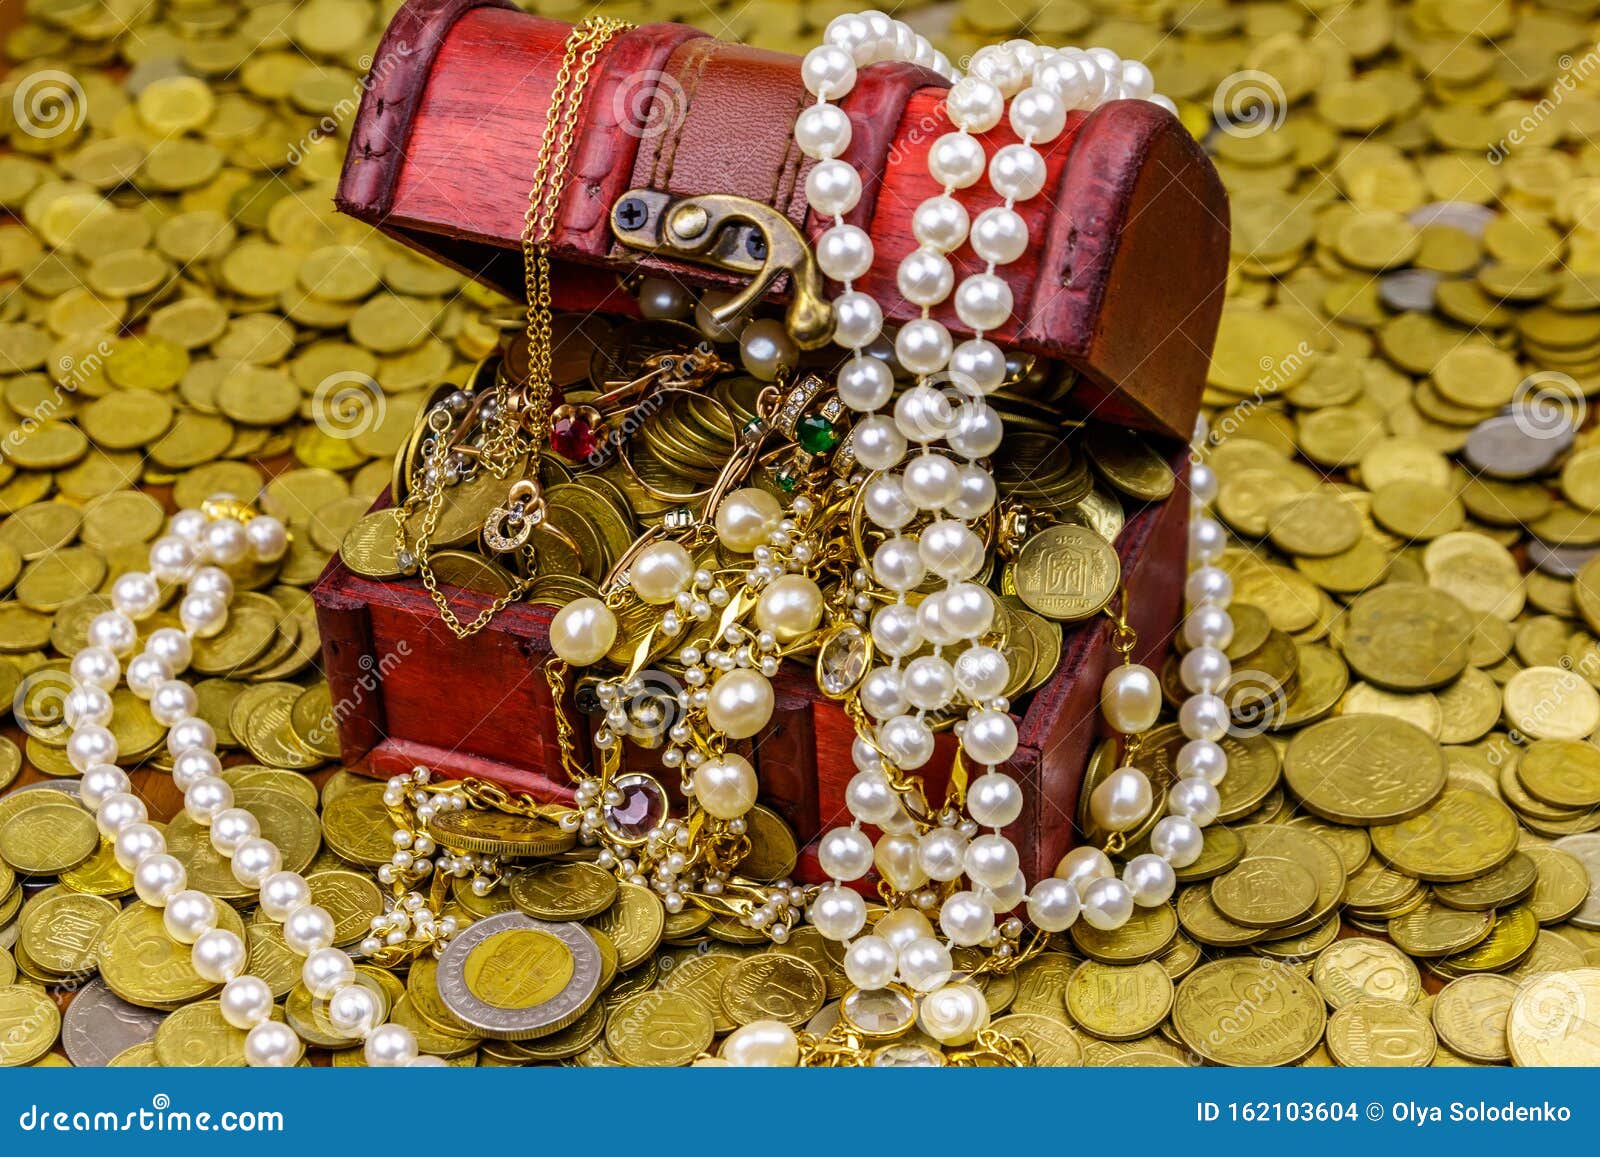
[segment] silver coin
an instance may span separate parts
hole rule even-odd
[[[1589,877],[1588,896],[1582,908],[1569,918],[1571,923],[1579,927],[1594,930],[1600,930],[1600,833],[1570,835],[1553,841],[1552,846],[1567,852],[1578,858],[1583,865]]]
[[[459,1020],[485,1035],[508,1040],[526,1040],[549,1034],[569,1024],[588,1007],[599,987],[602,964],[599,948],[588,932],[579,924],[540,921],[519,913],[506,913],[475,922],[454,938],[440,959],[436,980],[441,998]],[[497,933],[523,929],[540,931],[560,939],[572,954],[573,972],[567,983],[556,996],[535,1007],[515,1009],[497,1007],[480,1000],[467,987],[464,965],[472,951]]]
[[[80,798],[81,780],[74,778],[62,778],[42,780],[13,788],[8,794],[15,794],[23,792],[38,790],[53,790],[69,796],[76,800]]]
[[[1531,564],[1540,572],[1557,577],[1572,578],[1589,561],[1600,554],[1600,548],[1551,547],[1536,539],[1530,539],[1528,545],[1528,557]]]
[[[1407,269],[1381,277],[1379,285],[1380,300],[1391,309],[1403,312],[1430,312],[1434,309],[1436,289],[1441,277],[1438,272],[1422,269]]]
[[[61,1039],[68,1058],[75,1067],[105,1067],[119,1054],[134,1046],[152,1040],[166,1013],[132,1005],[116,996],[101,978],[95,978],[76,994],[63,1017]]]
[[[1545,473],[1573,442],[1573,431],[1569,428],[1546,428],[1519,414],[1505,413],[1484,420],[1472,429],[1463,448],[1463,455],[1474,468],[1494,478],[1510,480],[1526,479]]]
[[[1429,203],[1411,211],[1406,217],[1411,224],[1419,229],[1435,223],[1457,229],[1476,237],[1481,237],[1487,226],[1498,214],[1487,206],[1466,202],[1449,201]]]

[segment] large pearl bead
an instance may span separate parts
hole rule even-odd
[[[1101,695],[1101,711],[1112,729],[1127,735],[1140,734],[1155,725],[1162,703],[1162,693],[1158,677],[1154,671],[1142,664],[1126,664],[1109,670],[1103,681]]]
[[[926,710],[938,710],[948,705],[954,698],[956,687],[954,670],[948,661],[939,656],[924,656],[913,660],[905,668],[902,686],[905,697],[911,705]]]
[[[898,955],[898,969],[901,979],[909,986],[918,992],[929,992],[946,983],[954,971],[952,955],[948,947],[934,937],[916,939],[901,949]]]
[[[757,624],[762,630],[769,631],[784,645],[794,642],[815,631],[821,620],[824,608],[823,594],[815,581],[802,575],[790,574],[774,580],[760,593],[755,612]]]
[[[219,998],[223,1017],[234,1027],[246,1031],[270,1018],[274,1002],[270,987],[258,977],[242,974],[225,983]]]
[[[994,765],[1004,763],[1016,752],[1018,737],[1015,722],[1005,712],[985,710],[977,713],[967,720],[961,739],[962,748],[972,760],[981,765]]]
[[[252,552],[257,559],[263,562],[275,561],[283,556],[288,546],[288,533],[283,523],[276,518],[259,514],[245,525],[245,536]]]
[[[1153,805],[1152,789],[1148,777],[1141,771],[1129,765],[1115,770],[1092,791],[1090,799],[1090,812],[1097,826],[1108,832],[1123,832],[1133,829],[1148,816]]]
[[[1076,888],[1066,880],[1051,878],[1037,882],[1028,898],[1028,917],[1039,930],[1048,933],[1065,931],[1075,922],[1080,912],[1081,902]]]
[[[973,984],[961,982],[945,985],[923,996],[918,1016],[920,1026],[926,1034],[943,1044],[955,1046],[970,1042],[989,1024],[990,1014],[983,993]]]
[[[253,1067],[292,1067],[299,1063],[303,1050],[303,1046],[297,1035],[287,1025],[271,1020],[265,1020],[250,1029],[245,1040],[244,1048],[246,1063]]]
[[[1207,780],[1199,777],[1182,778],[1170,788],[1168,795],[1168,811],[1175,816],[1186,816],[1202,828],[1216,820],[1221,808],[1220,796],[1216,788]]]
[[[1082,917],[1092,926],[1103,931],[1109,931],[1121,927],[1131,916],[1134,902],[1130,888],[1114,876],[1094,880],[1081,892],[1082,904]]]
[[[1200,826],[1188,817],[1174,815],[1163,818],[1152,829],[1150,843],[1153,852],[1163,857],[1176,868],[1186,867],[1195,862],[1203,852],[1204,836]]]
[[[767,1019],[754,1021],[738,1028],[726,1038],[720,1051],[720,1056],[730,1064],[739,1067],[793,1067],[798,1064],[800,1049],[798,1038],[793,1029],[780,1021]]]
[[[1014,201],[1027,200],[1039,194],[1043,188],[1046,177],[1046,167],[1042,156],[1032,147],[1022,144],[1010,144],[999,149],[989,165],[990,184],[1001,196]]]
[[[213,928],[199,935],[192,946],[191,961],[194,971],[204,979],[219,984],[225,983],[243,970],[247,955],[243,939],[228,929]]]
[[[1080,892],[1093,880],[1112,876],[1114,871],[1111,862],[1104,852],[1091,846],[1085,845],[1071,849],[1059,862],[1053,874],[1057,878],[1065,880]]]
[[[1019,857],[1015,846],[1001,834],[980,835],[970,843],[965,853],[964,862],[967,874],[974,881],[992,889],[1002,889],[1018,871]]]
[[[951,943],[960,946],[975,946],[988,937],[995,927],[995,915],[993,907],[973,891],[956,892],[946,900],[940,909],[940,927]]]
[[[1165,903],[1172,895],[1176,886],[1176,878],[1172,867],[1167,860],[1153,853],[1145,853],[1132,858],[1124,868],[1123,881],[1129,889],[1135,904],[1144,907],[1154,907]]]
[[[934,748],[934,736],[928,724],[914,715],[902,714],[886,720],[878,729],[878,742],[887,757],[901,770],[914,770],[923,766],[931,758]]]
[[[881,335],[883,320],[881,308],[871,295],[855,291],[841,293],[834,301],[835,323],[834,340],[838,345],[855,350],[869,345]],[[841,399],[855,410],[872,410],[883,404],[892,390],[892,376],[887,367],[876,359],[864,357],[852,358],[840,370],[838,377]],[[878,400],[866,405],[860,403],[874,397]]]
[[[693,562],[685,547],[675,542],[658,542],[646,548],[639,554],[630,567],[630,585],[641,600],[652,605],[661,605],[672,602],[680,591],[688,587],[693,577],[694,569]]]
[[[822,888],[807,911],[810,921],[825,938],[845,942],[855,936],[865,924],[866,908],[863,899],[855,892],[845,886],[834,885]]]
[[[849,882],[858,879],[869,871],[873,863],[874,851],[871,840],[862,832],[854,828],[843,827],[833,829],[824,835],[818,846],[818,862],[824,873],[836,880]]]
[[[894,979],[898,966],[898,953],[889,941],[880,936],[870,934],[855,939],[845,953],[844,968],[848,979],[860,989],[872,990],[884,987]]]
[[[936,827],[922,835],[918,842],[918,862],[924,872],[932,879],[942,882],[957,879],[964,870],[964,858],[968,841],[959,831],[948,827]]]
[[[964,695],[975,702],[983,702],[1002,694],[1010,679],[1009,663],[1002,652],[992,647],[977,645],[968,648],[961,652],[954,665],[957,685]]]
[[[908,835],[887,835],[880,838],[874,851],[874,862],[882,878],[895,890],[902,893],[912,891],[926,883],[929,877],[920,864],[918,839]]]
[[[575,666],[584,667],[596,663],[608,653],[615,642],[618,626],[614,613],[597,597],[581,597],[560,608],[550,623],[550,645],[558,657]]]
[[[823,217],[838,217],[851,211],[859,201],[862,190],[861,176],[853,165],[839,160],[825,160],[814,166],[806,179],[806,198],[812,208]]]
[[[731,550],[748,553],[765,544],[782,519],[782,509],[776,498],[764,490],[749,487],[733,491],[726,496],[718,506],[715,516],[715,526],[720,542]]]
[[[912,223],[913,234],[921,245],[944,252],[950,252],[958,248],[966,238],[969,227],[969,218],[966,208],[956,199],[941,194],[923,201],[913,212]]]
[[[1028,229],[1022,217],[1013,209],[1003,206],[995,206],[981,212],[973,222],[971,232],[973,249],[984,259],[999,264],[1007,264],[1016,261],[1026,249],[1029,238]]]
[[[873,932],[888,941],[896,953],[915,940],[933,935],[933,925],[924,914],[912,906],[893,910],[878,920]]]
[[[710,688],[706,709],[707,717],[713,728],[734,739],[751,738],[765,726],[773,713],[775,699],[771,683],[757,671],[740,669],[723,674]]]
[[[787,332],[782,321],[775,319],[758,319],[745,326],[740,335],[740,352],[742,365],[750,374],[763,381],[775,381],[787,369],[794,365],[798,357],[798,348]]]
[[[696,798],[704,809],[713,817],[724,820],[735,820],[746,814],[754,804],[758,793],[758,783],[755,771],[747,760],[735,753],[727,753],[719,757],[707,760],[694,770],[692,778]]]
[[[985,156],[983,146],[974,137],[962,132],[952,132],[939,137],[931,147],[928,157],[929,173],[943,186],[959,189],[969,187],[980,178],[984,170]]]
[[[1014,822],[1021,813],[1024,801],[1021,789],[1016,780],[1002,772],[989,772],[972,782],[967,792],[967,804],[973,819],[983,827],[1002,828]]]
[[[417,1042],[412,1032],[404,1026],[390,1023],[378,1026],[367,1038],[364,1047],[364,1057],[370,1067],[394,1067],[406,1065],[418,1055]]]

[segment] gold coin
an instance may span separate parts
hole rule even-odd
[[[29,875],[56,875],[81,863],[94,853],[100,844],[93,816],[75,803],[31,807],[9,819],[0,830],[0,855],[12,868]]]
[[[721,997],[722,987],[729,971],[741,958],[725,950],[714,950],[707,952],[698,952],[684,959],[663,976],[661,984],[663,988],[688,996],[703,1005],[712,1016],[716,1033],[721,1034],[731,1032],[739,1026],[726,1012]]]
[[[370,933],[372,919],[383,914],[383,896],[375,883],[365,875],[346,870],[330,870],[310,873],[306,878],[312,894],[312,901],[326,910],[334,920],[334,946],[344,947],[356,943]]]
[[[1591,808],[1600,805],[1600,750],[1589,743],[1569,740],[1545,739],[1529,744],[1517,765],[1516,774],[1523,787],[1535,798],[1554,807],[1569,808]]]
[[[1046,1016],[1060,1018],[1065,1015],[1064,994],[1067,981],[1081,961],[1061,952],[1045,952],[1023,963],[1015,970],[1020,987],[1011,1007],[1013,1013],[1039,1013]]]
[[[536,918],[552,920],[584,920],[602,913],[617,899],[618,883],[614,875],[592,864],[581,862],[552,862],[537,865],[511,878],[509,888],[513,902],[525,913]]]
[[[546,1003],[563,990],[572,978],[575,965],[571,951],[560,938],[538,929],[514,928],[493,935],[470,951],[464,961],[464,974],[468,990],[479,1000],[495,1008],[506,1009],[525,1009]]]
[[[18,944],[38,968],[63,976],[87,973],[96,967],[96,950],[105,929],[121,910],[114,902],[98,897],[51,889],[50,895],[43,895],[26,906],[21,916]]]
[[[1504,687],[1504,709],[1506,724],[1528,737],[1538,740],[1582,740],[1600,728],[1600,693],[1579,674],[1561,667],[1545,666],[1527,668],[1514,674]]]
[[[322,836],[329,848],[343,859],[364,866],[375,867],[388,862],[393,854],[392,834],[394,829],[383,802],[384,789],[381,784],[361,783],[325,804],[321,819]]]
[[[1523,903],[1499,913],[1489,937],[1465,952],[1444,958],[1434,966],[1443,975],[1454,977],[1470,972],[1500,971],[1517,963],[1533,948],[1539,932],[1538,922],[1530,907]]]
[[[770,809],[758,804],[745,815],[750,848],[737,867],[740,874],[759,881],[772,882],[789,877],[793,873],[798,856],[798,848],[792,831],[780,816]]]
[[[1313,967],[1312,980],[1331,1008],[1338,1008],[1359,1000],[1378,999],[1411,1004],[1419,998],[1422,992],[1420,975],[1414,963],[1393,945],[1370,938],[1354,937],[1337,941],[1319,955]]]
[[[1441,990],[1434,1001],[1431,1017],[1441,1043],[1460,1056],[1486,1064],[1499,1064],[1509,1060],[1508,1025],[1511,1008],[1518,991],[1517,983],[1498,975],[1481,974],[1462,977],[1452,981]]]
[[[547,856],[567,850],[576,843],[576,833],[564,831],[556,822],[542,817],[496,812],[469,810],[438,813],[429,824],[429,833],[440,843],[453,849],[503,856]]]
[[[1034,1065],[1041,1067],[1077,1067],[1083,1063],[1084,1052],[1083,1047],[1073,1029],[1063,1020],[1036,1013],[1013,1013],[992,1021],[990,1029],[1005,1036],[1023,1041],[1031,1051]]]
[[[1395,944],[1414,957],[1439,957],[1466,950],[1488,937],[1495,923],[1494,913],[1487,911],[1468,911],[1425,902],[1416,909],[1388,921],[1388,932]]]
[[[1502,803],[1480,792],[1450,787],[1424,812],[1399,823],[1374,826],[1369,830],[1375,851],[1397,870],[1421,879],[1454,882],[1471,879],[1490,871],[1509,860],[1517,850],[1518,826],[1515,816]]]
[[[1537,882],[1527,899],[1528,905],[1541,925],[1559,924],[1573,915],[1583,907],[1589,896],[1590,883],[1586,867],[1576,856],[1555,847],[1528,846],[1521,853],[1533,862],[1537,873]]]
[[[59,1034],[61,1022],[60,1014],[53,1000],[41,990],[29,984],[0,986],[0,1067],[12,1067],[31,1064],[49,1051]]]
[[[616,901],[593,920],[593,927],[608,937],[617,950],[619,970],[629,972],[651,956],[661,939],[665,921],[665,910],[660,901],[647,887],[631,884],[619,884]]]
[[[1539,873],[1537,863],[1529,853],[1530,848],[1516,853],[1502,865],[1490,872],[1461,882],[1436,885],[1432,893],[1438,901],[1452,907],[1470,911],[1508,907],[1527,898],[1536,888]]]
[[[161,911],[138,902],[124,909],[106,928],[97,952],[101,976],[118,996],[131,1003],[147,1007],[172,1007],[210,995],[219,985],[200,976],[193,968],[189,947],[175,941],[165,929]],[[218,926],[243,937],[244,923],[230,906],[218,905]]]
[[[1343,656],[1353,670],[1367,680],[1393,691],[1420,691],[1442,686],[1457,678],[1467,666],[1472,621],[1466,608],[1450,595],[1418,583],[1392,582],[1365,593],[1351,603],[1340,633]]]
[[[1136,907],[1126,923],[1111,932],[1095,928],[1086,921],[1076,921],[1069,930],[1074,945],[1088,958],[1108,964],[1135,964],[1154,959],[1166,952],[1178,936],[1178,922],[1176,912],[1170,904],[1161,904],[1148,907]]]
[[[723,1008],[731,1020],[742,1025],[765,1019],[778,1020],[795,1028],[804,1024],[821,1008],[826,999],[826,983],[818,969],[801,957],[781,950],[751,955],[730,968],[724,978],[721,994]]]
[[[1512,1063],[1521,1066],[1593,1066],[1600,1063],[1600,998],[1600,968],[1581,968],[1538,976],[1525,983],[1512,1002],[1508,1023],[1508,1043]]]
[[[670,1067],[686,1065],[709,1047],[713,1038],[712,1017],[704,1006],[684,994],[657,990],[633,996],[614,1007],[608,1015],[605,1030],[605,1042],[618,1061],[631,1066]]]
[[[1289,787],[1311,813],[1336,822],[1364,824],[1404,820],[1423,811],[1441,794],[1445,784],[1445,763],[1437,744],[1418,728],[1399,720],[1380,715],[1362,714],[1340,716],[1309,726],[1293,736],[1284,757],[1284,776]]]
[[[1172,1026],[1186,1046],[1212,1063],[1233,1066],[1287,1065],[1301,1060],[1321,1042],[1327,1019],[1325,1004],[1316,989],[1291,967],[1269,959],[1242,957],[1202,964],[1179,984],[1172,1008]]]
[[[1173,1007],[1174,989],[1172,981],[1160,964],[1150,961],[1134,966],[1105,965],[1091,959],[1074,971],[1066,986],[1065,1003],[1074,1023],[1085,1032],[1104,1040],[1118,1041],[1135,1039],[1148,1035],[1164,1021]]]
[[[1091,529],[1067,524],[1054,526],[1029,537],[1018,556],[1014,570],[1017,594],[1035,612],[1058,621],[1075,621],[1089,617],[1104,608],[1115,593],[1120,577],[1120,562],[1113,547]]]
[[[1316,905],[1318,892],[1317,881],[1309,871],[1293,860],[1268,856],[1248,856],[1234,868],[1210,881],[1211,899],[1221,913],[1234,923],[1253,928],[1280,928],[1296,922],[1310,913]]]
[[[1328,1050],[1338,1064],[1345,1066],[1406,1067],[1425,1067],[1432,1061],[1437,1043],[1435,1032],[1428,1020],[1412,1006],[1387,1000],[1367,998],[1355,1001],[1337,1008],[1329,1018],[1326,1029]]]

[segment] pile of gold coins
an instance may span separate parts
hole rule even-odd
[[[1213,155],[1231,195],[1234,269],[1205,401],[1233,599],[1230,765],[1219,819],[1173,900],[1108,935],[1080,923],[1010,970],[979,974],[997,1029],[1026,1043],[1034,1064],[1600,1064],[1600,583],[1600,444],[1586,410],[1600,383],[1600,242],[1592,4],[1371,3],[1313,14],[1292,5],[1071,0],[1017,7],[961,1],[910,13],[953,59],[1012,34],[1108,47],[1146,61]],[[0,684],[15,718],[0,746],[0,1064],[240,1064],[243,1040],[95,830],[64,754],[66,668],[116,576],[140,565],[167,512],[220,491],[254,495],[295,532],[286,559],[242,580],[228,631],[196,649],[197,692],[236,791],[355,948],[391,899],[375,877],[402,822],[373,783],[342,769],[307,589],[334,554],[380,577],[403,573],[371,502],[416,465],[417,416],[501,348],[507,304],[334,213],[331,201],[363,67],[395,4],[329,0],[239,9],[152,4],[128,27],[121,5],[72,0],[34,5],[3,47],[12,68],[0,92],[0,592]],[[599,869],[553,824],[469,810],[436,839],[507,863],[494,888],[456,887],[443,909],[459,926],[455,955],[359,965],[388,1015],[453,1064],[691,1064],[739,1024],[774,1018],[821,1036],[846,1015],[879,1066],[979,1062],[870,1007],[840,1008],[848,987],[832,946],[803,926],[782,946],[702,910],[668,914],[652,894]],[[729,371],[700,399],[672,395],[631,440],[629,466],[545,463],[552,518],[573,548],[528,595],[562,602],[591,590],[630,541],[700,488],[753,410],[758,384]],[[1161,497],[1140,447],[1113,431],[1085,432],[1062,454],[1052,408],[1067,385],[1021,368],[1001,396],[1010,441],[997,478],[1006,494],[1115,538],[1126,503]],[[361,1061],[299,981],[296,959],[181,808],[147,704],[119,690],[113,722],[125,764],[193,880],[233,902],[221,909],[317,1064]],[[775,1],[748,6],[603,4],[609,14],[685,21],[775,48],[802,52],[843,5]],[[557,360],[572,404],[603,398],[633,363],[639,333],[595,319],[571,323]],[[1019,692],[1055,670],[1061,629],[1014,597],[1003,568],[988,577],[1005,602]],[[775,882],[793,870],[796,841],[773,812],[756,809],[744,871]],[[439,552],[442,578],[484,590],[510,582],[464,538]],[[1140,759],[1163,784],[1182,740],[1174,726],[1148,737]],[[1107,748],[1090,761],[1089,787],[1116,765]],[[1163,675],[1176,700],[1181,639]],[[579,5],[535,5],[569,20]]]

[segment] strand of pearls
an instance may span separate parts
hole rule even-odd
[[[234,585],[225,567],[247,562],[269,563],[283,556],[289,538],[282,523],[266,515],[240,519],[193,509],[180,511],[150,549],[150,570],[120,575],[111,588],[112,608],[90,622],[87,646],[73,657],[64,714],[72,730],[67,747],[70,762],[83,773],[80,794],[121,865],[131,873],[137,898],[162,912],[164,928],[175,941],[190,946],[192,967],[205,980],[222,985],[219,1004],[227,1022],[247,1032],[244,1055],[252,1067],[285,1067],[298,1063],[304,1044],[289,1026],[271,1019],[275,997],[265,981],[247,972],[248,952],[242,937],[218,924],[219,903],[209,894],[189,887],[185,865],[167,851],[165,839],[118,765],[118,742],[107,726],[113,715],[111,692],[125,676],[132,693],[149,701],[152,716],[168,729],[166,744],[188,817],[209,829],[210,844],[228,860],[238,882],[258,890],[261,911],[282,924],[287,945],[305,959],[300,976],[314,997],[326,1001],[330,1023],[365,1039],[366,1058],[372,1065],[439,1064],[438,1058],[418,1056],[415,1036],[401,1025],[377,1025],[380,1010],[375,995],[357,981],[352,958],[332,945],[335,927],[330,913],[313,903],[309,884],[300,874],[283,870],[281,849],[261,835],[260,823],[249,810],[235,806],[231,786],[222,778],[213,728],[197,714],[197,694],[180,676],[192,660],[192,639],[212,637],[225,628]],[[164,601],[163,583],[185,583],[178,610],[182,629],[163,627],[152,631],[138,655],[139,623],[154,614]]]
[[[836,221],[817,241],[820,268],[845,286],[835,304],[838,343],[853,351],[836,382],[842,400],[865,415],[854,434],[858,458],[875,473],[863,493],[867,518],[890,535],[873,556],[872,575],[896,597],[872,619],[873,642],[891,661],[868,674],[861,691],[862,706],[878,723],[874,742],[858,738],[854,753],[858,770],[845,797],[855,822],[827,833],[819,848],[821,866],[834,880],[811,907],[811,920],[829,937],[850,942],[845,967],[857,986],[876,989],[897,978],[925,993],[943,988],[953,973],[952,955],[923,914],[938,898],[923,885],[969,877],[972,887],[950,894],[939,910],[940,927],[950,944],[1000,946],[1021,924],[996,929],[996,913],[1013,910],[1027,892],[1015,848],[1000,830],[1019,816],[1023,800],[1017,782],[996,769],[1015,752],[1018,735],[1002,694],[1010,675],[1003,653],[977,642],[992,624],[993,604],[984,588],[970,581],[983,565],[984,544],[969,524],[993,509],[995,482],[980,463],[1001,445],[1001,418],[983,398],[1005,379],[1005,354],[984,335],[1005,325],[1015,305],[1008,285],[995,271],[1027,250],[1028,226],[1014,206],[1042,192],[1047,165],[1036,147],[1060,136],[1070,109],[1090,109],[1109,99],[1153,97],[1149,69],[1104,50],[1050,50],[1021,40],[980,50],[945,98],[954,130],[934,142],[927,163],[943,192],[919,205],[912,218],[917,245],[896,271],[899,293],[922,311],[895,336],[895,357],[919,379],[895,404],[892,418],[876,413],[893,395],[893,378],[884,362],[863,355],[882,330],[882,307],[851,284],[872,266],[871,239],[841,218],[860,200],[860,176],[837,158],[850,143],[849,117],[829,102],[852,90],[858,66],[881,60],[918,60],[919,37],[879,12],[836,18],[801,68],[815,102],[796,122],[796,144],[817,161],[806,186],[813,206]],[[883,769],[884,757],[900,770],[916,770],[932,758],[933,734],[924,717],[961,699],[970,707],[957,731],[966,757],[986,769],[969,794],[970,820],[951,811],[920,837]],[[917,907],[897,910],[864,937],[865,903],[846,885],[874,867],[897,892],[914,895]],[[955,193],[976,183],[986,170],[1003,203],[971,218]],[[930,311],[955,289],[955,313],[974,335],[959,345]],[[1003,146],[990,161],[977,137],[1008,115],[1020,142]],[[986,267],[957,286],[949,256],[969,240]],[[913,610],[907,597],[931,571],[946,583]],[[920,511],[936,518],[915,540],[902,533]],[[861,823],[877,824],[884,833],[874,848]],[[944,647],[965,644],[954,665],[941,654]],[[1039,902],[1052,909],[1057,888],[1045,887]],[[935,653],[901,664],[928,641]],[[956,993],[957,1014],[973,1002]],[[939,382],[959,390],[955,404]],[[942,439],[954,457],[932,449]],[[906,460],[912,441],[921,452]]]

